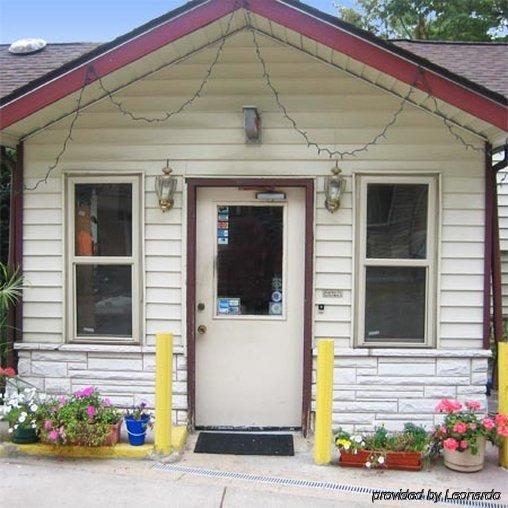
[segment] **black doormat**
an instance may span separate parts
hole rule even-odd
[[[289,434],[259,434],[245,433],[201,432],[198,437],[194,451],[196,453],[222,454],[243,455],[261,455],[290,456],[294,456],[293,436]]]

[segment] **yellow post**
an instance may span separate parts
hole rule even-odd
[[[334,340],[322,339],[318,341],[317,373],[316,388],[316,413],[315,430],[314,459],[315,463],[320,465],[329,464],[331,460],[332,438],[332,410],[333,388],[333,370],[334,348]]]
[[[172,408],[172,373],[173,351],[173,336],[169,333],[158,333],[156,336],[156,378],[155,389],[156,393],[155,402],[155,451],[164,454],[168,454],[171,452]]]
[[[498,403],[499,405],[498,412],[504,414],[508,414],[508,343],[504,342],[498,342],[498,389],[499,387],[498,395],[499,399]],[[502,467],[508,467],[508,438],[501,438],[502,442],[499,454],[499,462]]]

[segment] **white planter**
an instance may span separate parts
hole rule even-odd
[[[455,451],[444,449],[443,451],[444,463],[447,468],[457,471],[464,472],[476,472],[482,470],[484,466],[486,440],[484,436],[477,439],[478,451],[474,456],[469,449],[462,452]]]

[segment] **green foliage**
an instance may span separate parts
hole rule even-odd
[[[18,270],[10,270],[5,264],[0,262],[0,366],[5,365],[8,345],[7,340],[7,336],[9,328],[8,321],[8,314],[9,308],[17,302],[21,295],[23,280],[22,276]]]
[[[13,149],[6,148],[0,152],[0,262],[5,263],[7,262],[9,243],[9,227],[11,175],[15,165],[16,153]]]
[[[508,2],[504,0],[357,0],[358,9],[354,9],[343,7],[337,4],[338,13],[340,18],[384,38],[402,38],[428,40],[459,41],[508,41]]]

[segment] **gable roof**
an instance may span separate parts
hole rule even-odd
[[[480,43],[470,42],[427,41],[415,40],[391,40],[394,44],[430,61],[488,89],[508,97],[508,43],[487,42]]]
[[[77,42],[75,43],[53,43],[47,44],[45,48],[33,54],[13,54],[8,51],[9,44],[0,44],[0,97],[6,96],[20,88],[73,60],[94,49],[101,44],[86,42]]]
[[[0,129],[5,128],[81,89],[85,81],[89,84],[144,57],[170,43],[178,40],[221,19],[239,9],[247,9],[253,14],[307,38],[400,81],[416,87],[425,92],[431,91],[435,97],[491,125],[503,130],[507,128],[506,96],[475,83],[405,49],[295,0],[194,0],[108,43],[99,46],[82,56],[14,91],[0,100]],[[93,76],[88,72],[93,64]]]

